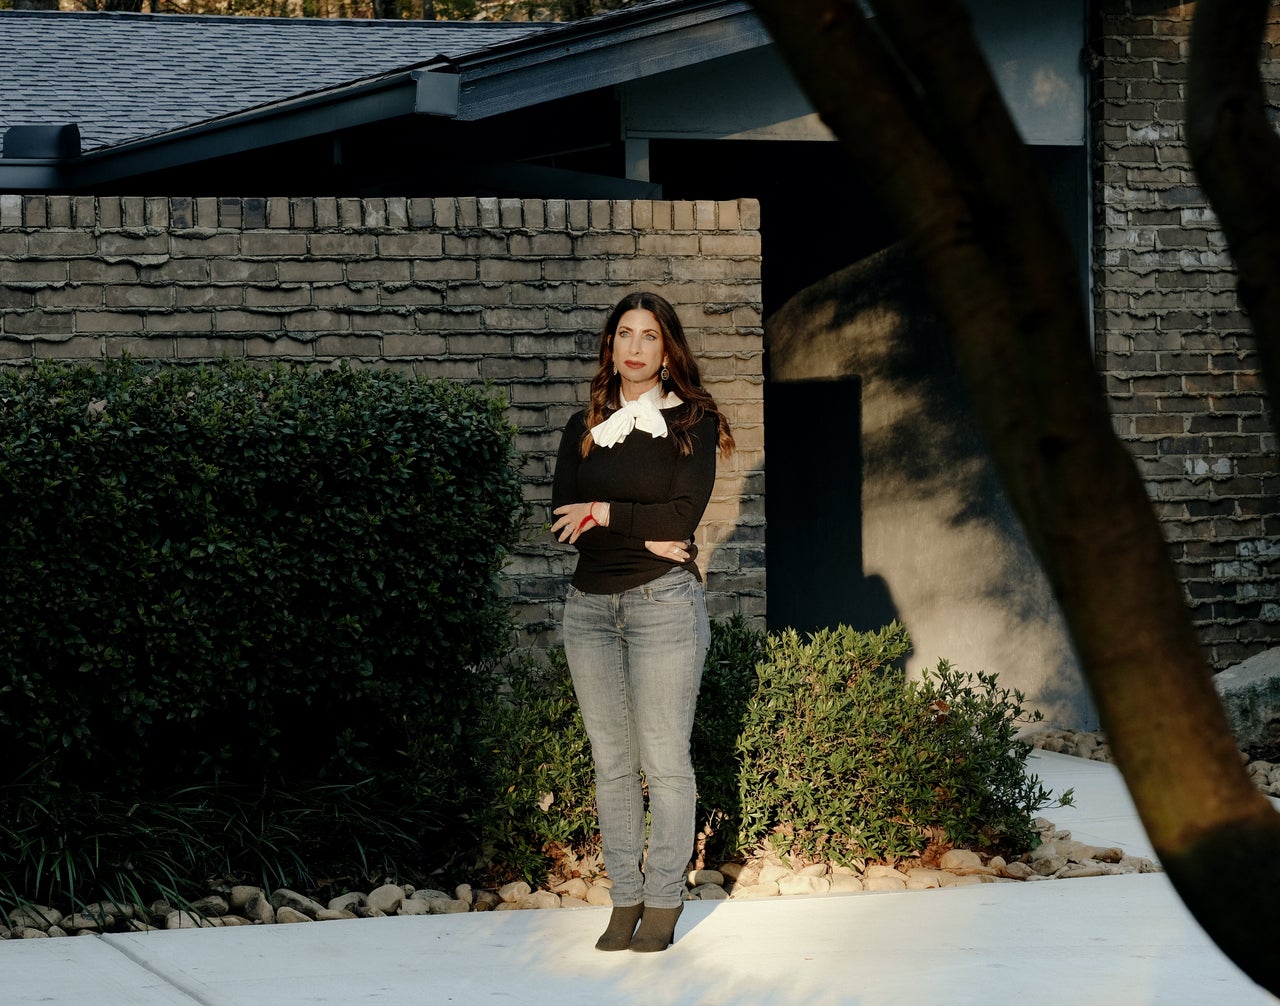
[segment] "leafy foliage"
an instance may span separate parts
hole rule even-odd
[[[704,858],[727,859],[740,852],[739,832],[742,814],[739,760],[732,756],[745,725],[746,714],[758,683],[756,667],[766,654],[766,634],[752,627],[740,613],[726,619],[711,622],[711,642],[706,659],[691,740],[691,748],[699,794],[698,811],[699,854]]]
[[[598,821],[594,796],[594,777],[590,748],[563,651],[553,650],[544,662],[531,656],[513,660],[495,675],[494,689],[480,717],[487,740],[482,761],[483,786],[475,824],[483,845],[481,861],[539,885],[555,860],[572,859],[598,845]]]
[[[120,360],[102,370],[53,366],[0,374],[0,717],[11,757],[26,765],[38,793],[61,785],[128,798],[198,781],[270,787],[283,778],[348,786],[374,775],[413,794],[421,768],[408,757],[409,740],[429,758],[449,759],[481,682],[470,669],[504,651],[510,626],[495,576],[521,529],[523,506],[511,430],[499,401],[448,383],[406,379],[390,372],[256,370],[246,366],[160,370]]]
[[[414,857],[419,834],[433,825],[422,807],[393,802],[371,780],[349,786],[309,786],[267,793],[230,785],[187,787],[132,804],[106,793],[61,788],[38,798],[34,787],[18,782],[0,790],[0,906],[24,903],[82,907],[86,902],[104,900],[124,905],[146,905],[159,897],[178,907],[207,894],[210,887],[229,882],[256,883],[269,890],[281,886],[334,891],[375,881]]]
[[[895,622],[878,632],[864,633],[845,627],[820,631],[803,639],[793,630],[770,635],[736,751],[742,811],[738,843],[745,847],[768,840],[778,851],[844,863],[863,858],[897,860],[919,854],[937,829],[951,845],[1027,849],[1032,841],[1031,814],[1050,800],[1050,794],[1024,774],[1029,746],[1014,737],[1024,713],[1021,694],[998,688],[994,676],[960,674],[944,661],[919,682],[908,681],[895,663],[910,649],[906,631]]]
[[[915,856],[935,837],[962,847],[1021,852],[1033,845],[1032,815],[1052,798],[1024,768],[1030,747],[1015,736],[1026,718],[1020,694],[999,688],[995,676],[962,674],[943,661],[919,681],[908,681],[897,664],[910,647],[905,630],[896,623],[869,634],[842,627],[802,638],[793,631],[765,635],[738,616],[714,623],[692,740],[699,795],[700,858],[715,862],[751,853],[763,844],[806,858],[850,862],[863,859],[896,860]],[[598,842],[589,747],[561,653],[541,672],[531,663],[515,668],[507,692],[484,713],[488,734],[500,739],[489,753],[491,804],[477,822],[489,857],[537,884],[566,849],[584,857]]]

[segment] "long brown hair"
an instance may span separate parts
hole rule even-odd
[[[662,336],[668,377],[660,380],[663,394],[674,391],[687,407],[672,410],[667,426],[682,455],[692,454],[691,430],[707,413],[715,416],[718,423],[718,449],[723,458],[732,454],[735,445],[728,422],[710,394],[702,388],[700,372],[675,309],[667,300],[652,292],[640,291],[626,295],[613,309],[601,329],[598,370],[592,379],[586,421],[588,432],[584,437],[581,450],[584,457],[589,454],[595,444],[589,430],[604,420],[607,412],[621,406],[621,379],[614,365],[613,350],[614,336],[621,319],[629,310],[638,309],[650,312],[658,323]]]

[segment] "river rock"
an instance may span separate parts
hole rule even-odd
[[[326,907],[332,911],[351,911],[357,907],[363,907],[368,903],[364,892],[353,891],[331,898]]]
[[[63,918],[62,927],[70,932],[86,931],[91,932],[99,932],[114,925],[116,921],[114,915],[106,915],[96,912],[76,912]]]
[[[826,877],[800,874],[781,878],[778,882],[779,895],[801,895],[824,894],[830,892],[831,883]]]
[[[289,889],[280,888],[272,892],[269,902],[276,911],[278,922],[280,910],[286,907],[314,919],[315,914],[324,907],[314,900]]]
[[[265,892],[258,888],[240,910],[252,922],[263,924],[273,924],[276,920],[276,911]]]
[[[369,908],[379,909],[389,916],[395,914],[405,900],[405,892],[399,885],[391,884],[385,884],[371,891],[367,896],[366,903]]]
[[[612,907],[612,901],[610,889],[602,885],[593,884],[587,893],[585,899],[589,905],[607,907]]]
[[[924,868],[917,868],[907,871],[907,890],[920,890],[937,888],[942,886],[943,871]]]
[[[591,886],[585,879],[580,877],[570,879],[559,884],[552,888],[554,892],[564,897],[574,898],[585,901]]]
[[[504,885],[498,889],[497,893],[502,902],[509,903],[518,903],[532,892],[529,884],[523,881],[516,881]]]
[[[210,917],[218,917],[228,914],[230,909],[227,900],[216,894],[191,902],[186,909],[194,914]]]
[[[21,906],[11,911],[8,915],[10,926],[16,929],[23,928],[31,928],[46,931],[52,926],[59,925],[64,917],[61,911],[45,906],[31,904]]]
[[[202,928],[209,928],[213,925],[211,921],[204,917],[196,915],[186,910],[173,910],[167,916],[165,922],[165,929],[172,930]]]
[[[954,870],[982,868],[983,864],[979,856],[970,850],[960,849],[950,849],[942,855],[939,865],[944,870]]]
[[[227,899],[230,908],[235,911],[241,911],[255,895],[266,897],[266,893],[263,888],[251,885],[236,885],[230,888]]]

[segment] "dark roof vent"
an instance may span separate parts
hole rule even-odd
[[[5,131],[3,137],[3,159],[66,159],[79,156],[81,152],[80,132],[76,123],[61,125],[42,125],[12,126]]]

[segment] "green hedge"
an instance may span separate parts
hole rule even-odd
[[[0,373],[0,713],[10,763],[25,766],[27,783],[142,795],[189,782],[222,780],[262,787],[293,778],[348,785],[379,772],[420,793],[423,776],[452,758],[480,685],[470,668],[493,658],[507,646],[509,626],[495,576],[520,533],[524,514],[511,428],[500,401],[449,383],[409,379],[388,371],[255,369],[242,365],[166,370],[121,360],[102,369],[53,366]]]

